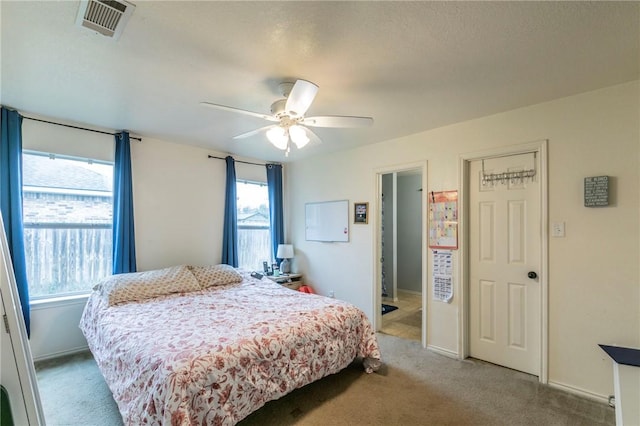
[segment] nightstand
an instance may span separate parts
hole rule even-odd
[[[291,273],[289,274],[282,274],[278,276],[265,276],[269,279],[286,287],[291,289],[296,290],[302,285],[302,274]]]

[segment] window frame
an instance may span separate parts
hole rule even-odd
[[[24,170],[23,173],[23,180],[21,189],[23,194],[23,230],[32,229],[109,229],[112,233],[113,227],[113,217],[112,215],[110,223],[87,223],[84,227],[81,223],[47,222],[30,222],[25,218],[24,199],[24,193],[28,192],[32,193],[40,191],[33,190],[34,186],[26,186],[24,182]],[[92,288],[85,289],[74,291],[69,291],[49,294],[35,295],[31,293],[30,279],[29,281],[30,301],[35,305],[57,301],[64,301],[87,297],[92,292]],[[41,151],[30,149],[22,149],[22,156],[27,155],[46,157],[52,159],[57,159],[82,162],[83,163],[104,165],[112,167],[112,174],[115,169],[115,161],[109,161],[78,156]],[[61,194],[93,196],[105,197],[105,191],[88,190],[80,189],[68,189],[42,186],[43,193],[54,194]],[[114,196],[113,185],[109,197],[111,200],[111,209],[113,212]],[[111,236],[111,245],[108,249],[112,256],[113,248],[113,236]],[[97,281],[113,274],[110,267],[109,272]],[[26,260],[28,263],[31,259],[27,256]],[[113,264],[112,260],[108,263]],[[92,282],[92,286],[96,283]]]
[[[246,225],[240,225],[239,221],[239,217],[237,217],[236,222],[238,233],[242,230],[267,230],[269,240],[267,246],[268,248],[269,258],[264,260],[271,266],[275,260],[273,256],[271,240],[272,237],[271,232],[270,209],[268,193],[268,183],[265,181],[246,179],[236,179],[236,195],[238,198],[238,184],[244,184],[255,185],[267,188],[267,204],[268,222],[266,226]],[[241,250],[239,240],[238,243],[238,247],[239,259]],[[240,268],[247,268],[247,265],[238,264]],[[257,268],[257,264],[255,268],[249,268],[253,270],[256,269],[262,270],[262,268]],[[239,212],[239,206],[236,204],[236,212]]]

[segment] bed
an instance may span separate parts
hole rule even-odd
[[[265,278],[256,280],[248,272],[221,265],[198,267],[181,265],[161,270],[111,276],[99,284],[89,298],[80,322],[80,327],[117,404],[125,424],[218,425],[235,424],[266,403],[305,385],[341,370],[355,360],[362,360],[364,370],[369,373],[380,366],[380,353],[375,333],[365,314],[355,306],[339,300],[290,290]]]

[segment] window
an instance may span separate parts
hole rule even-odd
[[[237,197],[238,252],[239,267],[244,269],[261,271],[263,261],[272,262],[272,255],[270,229],[270,223],[268,189],[266,183],[239,181],[236,183]]]
[[[113,163],[46,154],[32,151],[23,151],[23,214],[26,264],[30,298],[34,299],[88,292],[100,279],[112,274]]]

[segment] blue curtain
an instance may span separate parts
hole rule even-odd
[[[135,238],[132,181],[129,132],[123,132],[115,135],[114,195],[113,238],[113,274],[136,272]]]
[[[12,260],[15,278],[28,337],[30,334],[30,312],[24,243],[22,212],[22,135],[21,130],[22,118],[17,111],[7,109],[2,106],[0,122],[0,204],[10,255]]]
[[[266,167],[269,200],[270,220],[270,228],[272,244],[273,256],[279,265],[280,260],[276,259],[278,245],[284,243],[284,219],[283,208],[282,173],[282,165],[276,164],[267,164]]]
[[[234,267],[238,267],[238,241],[237,218],[237,196],[236,185],[235,162],[231,155],[225,158],[226,164],[226,190],[223,237],[222,259],[222,263],[227,264]]]

